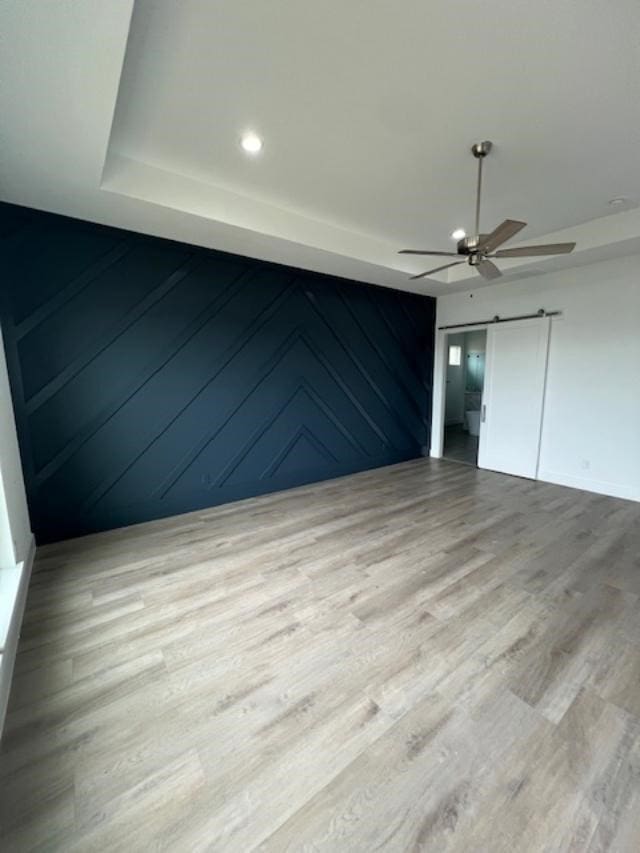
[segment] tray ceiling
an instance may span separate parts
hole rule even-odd
[[[389,3],[382,0],[301,4],[286,0],[211,3],[204,0],[165,3],[123,0],[41,4],[37,12],[17,0],[4,5],[0,17],[9,47],[3,58],[5,139],[3,148],[0,196],[14,202],[380,284],[434,294],[484,285],[471,269],[459,267],[425,282],[407,282],[406,274],[424,269],[423,261],[396,255],[403,246],[452,249],[451,230],[472,227],[475,163],[468,150],[473,141],[489,137],[496,144],[486,167],[483,220],[487,230],[508,216],[530,222],[520,243],[574,238],[579,245],[573,257],[502,264],[509,277],[640,251],[640,172],[637,153],[640,142],[640,97],[640,22],[636,0],[615,3],[499,2],[481,16],[476,0]],[[251,158],[240,149],[239,138],[248,129],[264,138],[263,152]],[[627,200],[617,209],[607,202],[620,195]]]

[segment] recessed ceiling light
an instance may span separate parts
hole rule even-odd
[[[260,152],[263,146],[263,140],[256,134],[252,132],[248,132],[241,137],[240,144],[244,151],[251,154],[256,154]]]
[[[629,200],[625,197],[617,197],[609,200],[608,205],[613,207],[625,205]]]
[[[463,239],[466,235],[465,229],[459,228],[452,232],[451,237],[456,240],[458,240]]]

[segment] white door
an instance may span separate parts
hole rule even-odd
[[[537,478],[550,325],[549,317],[500,324],[488,327],[485,382],[483,398],[483,420],[480,433],[478,463],[479,467],[527,478]]]

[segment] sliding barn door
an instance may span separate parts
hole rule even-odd
[[[515,321],[488,327],[485,385],[483,397],[483,421],[481,425],[478,461],[479,467],[527,478],[536,478],[537,474],[547,362],[550,322],[549,318]]]

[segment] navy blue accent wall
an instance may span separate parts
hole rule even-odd
[[[429,444],[435,300],[0,204],[0,311],[33,527],[40,543],[171,515],[417,457]]]

